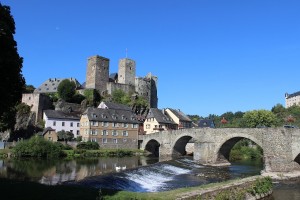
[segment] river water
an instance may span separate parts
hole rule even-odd
[[[128,157],[124,158],[103,158],[78,160],[61,160],[57,161],[37,160],[28,159],[24,160],[0,160],[0,177],[9,179],[28,180],[37,182],[48,185],[65,184],[80,185],[97,188],[104,188],[142,192],[153,192],[164,191],[184,187],[195,186],[237,178],[241,178],[259,174],[262,169],[262,163],[248,162],[244,162],[234,163],[230,166],[222,167],[212,167],[200,165],[193,161],[191,157],[182,157],[177,159],[159,162],[158,158],[140,157]],[[268,199],[300,199],[299,190],[300,192],[299,181],[292,183],[275,184],[274,195]],[[286,192],[290,195],[289,198],[282,198],[286,196]]]

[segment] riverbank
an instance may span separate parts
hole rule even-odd
[[[267,177],[257,176],[253,176],[243,179],[233,180],[217,183],[208,184],[195,187],[191,187],[181,188],[173,190],[163,192],[143,193],[123,191],[102,190],[101,193],[104,199],[108,200],[117,199],[141,199],[139,200],[148,199],[166,200],[171,199],[183,200],[202,199],[220,199],[218,200],[227,199],[260,199],[269,195],[272,193],[272,183],[271,179]]]

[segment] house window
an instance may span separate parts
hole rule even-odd
[[[77,137],[80,133],[80,132],[78,129],[77,132],[76,131]]]
[[[56,121],[53,121],[53,126],[56,126]]]
[[[70,122],[70,127],[73,127],[73,122]]]
[[[97,138],[91,138],[91,140],[89,141],[93,142],[97,142]]]
[[[146,129],[150,129],[150,124],[147,124],[146,127]]]
[[[132,124],[132,128],[138,128],[138,124]]]
[[[115,137],[113,140],[113,143],[118,143],[118,141]]]
[[[107,143],[107,138],[102,138],[102,143]]]
[[[128,127],[128,124],[127,123],[123,123],[123,127],[126,128]]]
[[[88,132],[88,129],[85,129],[85,133],[87,136]]]
[[[127,142],[127,138],[123,138],[123,141],[124,143]]]
[[[106,130],[102,130],[102,135],[108,135],[108,131]]]
[[[118,136],[118,132],[115,130],[112,131],[112,136]]]
[[[112,127],[118,127],[118,123],[114,122],[112,123]]]
[[[96,121],[91,121],[91,126],[98,126],[98,122]]]
[[[93,113],[92,116],[94,118],[98,117],[97,116],[97,115]]]
[[[65,126],[65,122],[62,122],[62,126]]]
[[[73,133],[73,130],[70,130],[70,133]]]
[[[51,141],[52,141],[52,137],[48,137],[48,140]]]
[[[128,132],[127,131],[123,131],[122,135],[124,136],[128,136]]]
[[[81,126],[80,125],[80,123],[77,123],[77,127]]]
[[[91,135],[97,135],[98,133],[98,131],[94,129],[91,130]]]
[[[108,122],[102,122],[102,126],[104,127],[108,127]]]

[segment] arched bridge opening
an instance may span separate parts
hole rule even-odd
[[[152,156],[159,157],[159,151],[160,143],[156,140],[153,139],[151,140],[147,143],[145,147],[145,152],[146,150],[149,154],[149,156]]]
[[[175,156],[181,156],[189,154],[192,154],[194,151],[194,139],[190,136],[182,136],[184,137],[180,137],[175,143],[172,150],[172,155]]]
[[[300,165],[300,152],[298,155],[294,160],[296,162]]]
[[[263,159],[263,151],[261,147],[258,144],[251,140],[247,138],[241,137],[235,137],[228,140],[224,143],[222,145],[220,148],[218,153],[217,162],[225,162],[223,163],[246,159],[247,160],[254,160]]]

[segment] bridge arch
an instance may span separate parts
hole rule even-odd
[[[157,140],[153,139],[152,139],[148,141],[147,142],[145,146],[145,149],[144,150],[150,153],[150,155],[157,157],[159,156],[159,150],[160,144]]]
[[[232,149],[236,143],[243,139],[247,139],[253,142],[257,145],[261,147],[263,150],[263,147],[262,142],[261,142],[256,138],[252,137],[249,135],[241,134],[237,133],[237,134],[232,135],[229,137],[223,139],[216,148],[217,157],[216,155],[217,162],[220,161],[224,161],[224,160],[229,162],[229,156]]]
[[[294,161],[300,165],[300,151],[299,154],[295,157]]]
[[[193,140],[195,141],[194,135],[190,134],[184,134],[179,136],[174,139],[174,142],[172,146],[172,155],[175,156],[179,156],[186,155],[187,153],[186,149],[189,142]],[[190,151],[194,151],[192,142],[189,146],[191,148]]]

